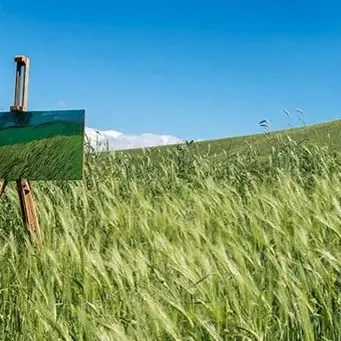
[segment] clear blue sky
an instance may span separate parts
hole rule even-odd
[[[183,138],[213,138],[263,132],[257,122],[268,118],[273,129],[284,128],[288,122],[283,110],[304,109],[307,124],[341,118],[341,6],[336,2],[295,0],[269,1],[152,1],[77,1],[24,1],[0,0],[0,110],[7,110],[13,101],[14,55],[25,54],[31,58],[29,110],[58,109],[59,102],[65,102],[61,109],[86,109],[86,126],[101,129],[113,129],[128,133],[167,133]],[[299,125],[298,115],[294,113],[292,124]]]

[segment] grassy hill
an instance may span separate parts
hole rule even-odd
[[[251,135],[217,139],[213,140],[208,140],[196,142],[196,149],[199,154],[208,152],[212,155],[222,155],[226,152],[238,153],[247,151],[249,148],[248,143],[255,149],[259,151],[262,156],[266,155],[270,153],[272,146],[279,146],[280,144],[278,137],[284,138],[288,136],[296,142],[303,142],[306,144],[312,144],[322,147],[327,146],[332,150],[337,151],[341,150],[341,120],[333,120],[335,121],[324,122],[317,124],[310,125],[294,128],[270,132],[268,135],[264,133]],[[164,146],[160,147],[148,148],[151,156],[157,155],[167,149],[174,148],[173,146]],[[141,149],[136,149],[128,151],[131,153],[135,154],[141,154]]]
[[[155,340],[220,341],[340,340],[341,331],[341,156],[333,151],[338,149],[340,120],[289,132],[294,140],[261,135],[246,138],[255,149],[248,149],[244,137],[213,141],[209,153],[206,141],[183,148],[169,147],[117,153],[87,154],[85,158],[85,178],[83,182],[32,182],[44,241],[41,250],[29,245],[22,223],[14,184],[10,184],[5,195],[0,201],[0,340],[102,340],[125,341]],[[298,142],[307,135],[310,147]]]

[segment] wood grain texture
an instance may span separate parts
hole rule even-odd
[[[29,183],[26,179],[17,180],[17,188],[19,196],[21,208],[22,210],[24,223],[27,227],[32,241],[37,242],[38,245],[41,245],[42,243],[39,224],[31,189]]]
[[[1,197],[5,190],[7,183],[7,181],[3,179],[0,179],[0,197]]]

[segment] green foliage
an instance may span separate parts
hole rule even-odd
[[[251,142],[242,153],[225,149],[219,152],[192,142],[181,146],[148,150],[137,153],[92,153],[89,146],[85,161],[85,178],[83,182],[33,182],[44,239],[42,250],[22,245],[26,239],[13,184],[0,202],[0,340],[7,340],[217,340],[339,340],[341,333],[341,181],[339,177],[341,156],[328,147],[321,147],[281,135],[266,134],[268,152]]]

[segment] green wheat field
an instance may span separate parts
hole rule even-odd
[[[111,153],[93,153],[87,147],[84,181],[32,182],[44,241],[40,249],[30,246],[21,218],[15,184],[11,184],[0,202],[0,340],[61,340],[142,341],[165,340],[198,341],[202,340],[273,341],[281,340],[332,341],[341,339],[341,172],[340,136],[341,120],[277,133],[151,149]]]

